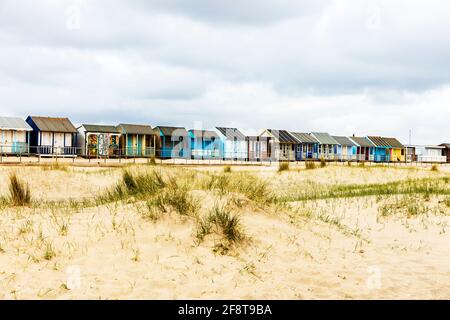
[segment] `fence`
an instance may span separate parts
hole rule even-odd
[[[0,145],[0,162],[5,157],[16,156],[20,158],[33,156],[42,157],[52,157],[57,158],[62,157],[75,158],[79,156],[88,159],[107,159],[114,158],[118,159],[139,158],[183,159],[188,160],[215,160],[247,162],[268,162],[318,160],[322,158],[328,161],[345,162],[349,161],[386,163],[400,161],[392,161],[389,155],[381,155],[353,154],[349,155],[335,154],[325,154],[306,152],[293,154],[289,153],[289,157],[283,157],[281,152],[229,152],[222,152],[222,150],[213,149],[209,150],[197,149],[177,149],[169,148],[157,149],[153,147],[146,148],[134,147],[119,148],[118,146],[112,146],[100,148],[96,147],[89,147],[85,149],[76,147],[34,146],[29,147],[27,143],[17,143],[8,145]],[[421,163],[446,163],[448,159],[444,156],[425,156],[417,155],[413,162],[411,157],[407,157],[406,161],[401,162],[408,163],[414,162]]]

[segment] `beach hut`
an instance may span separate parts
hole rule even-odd
[[[189,130],[190,143],[191,159],[218,159],[222,158],[221,151],[223,149],[222,142],[216,132],[211,130]]]
[[[339,144],[337,147],[337,155],[340,161],[356,161],[357,159],[357,144],[351,140],[347,137],[343,136],[332,136],[334,140],[336,140]]]
[[[29,152],[29,146],[28,142],[30,139],[30,133],[32,130],[31,126],[22,119],[14,117],[0,117],[0,154],[21,154]]]
[[[68,118],[32,116],[28,116],[26,122],[31,126],[33,130],[30,135],[30,152],[45,156],[47,155],[52,156],[65,156],[76,157],[77,153],[76,140],[78,131]]]
[[[450,163],[450,143],[443,143],[438,146],[442,146],[445,148],[442,151],[442,156],[445,156],[447,160],[445,161],[448,163]]]
[[[392,162],[405,162],[406,160],[406,149],[404,145],[395,138],[387,137],[383,137],[384,140],[389,144],[390,148],[390,158]]]
[[[326,160],[337,160],[338,158],[337,153],[339,144],[330,134],[321,132],[312,132],[311,134],[314,138],[318,140],[319,144],[318,150],[318,154],[319,158],[322,158]]]
[[[419,162],[426,163],[444,163],[447,161],[447,157],[442,155],[445,148],[444,146],[424,145],[409,145],[405,147],[407,156],[406,160],[409,161]]]
[[[357,145],[356,148],[356,160],[359,161],[374,161],[374,155],[376,146],[369,139],[365,137],[359,137],[353,136],[349,138]]]
[[[391,147],[389,143],[383,138],[379,136],[368,136],[367,138],[375,145],[374,152],[374,161],[377,162],[390,162],[391,160]]]
[[[269,137],[255,136],[247,136],[248,156],[248,160],[251,161],[265,161],[269,159],[270,157],[268,151],[268,147],[269,143],[268,141]]]
[[[296,159],[297,161],[309,159],[318,159],[318,151],[319,141],[311,135],[307,133],[289,132],[298,142],[296,146]]]
[[[82,124],[78,129],[78,134],[77,141],[79,154],[86,157],[103,157],[118,156],[120,153],[119,144],[121,135],[118,127],[111,125]]]
[[[134,124],[119,124],[117,128],[120,135],[119,143],[120,155],[127,157],[155,157],[155,152],[156,137],[154,131],[150,125]]]
[[[296,148],[299,143],[299,141],[286,130],[267,129],[259,136],[267,138],[268,144],[268,154],[270,158],[276,161],[296,161]]]
[[[157,156],[162,159],[177,158],[191,158],[190,145],[190,137],[188,131],[183,127],[159,126],[155,128],[157,139]]]
[[[236,128],[220,127],[216,127],[215,131],[221,139],[223,148],[222,153],[223,159],[246,160],[248,157],[248,148],[246,136],[240,131]]]

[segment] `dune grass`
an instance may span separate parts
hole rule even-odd
[[[306,160],[305,163],[305,167],[307,170],[311,170],[316,169],[316,165],[314,161],[310,160]]]
[[[366,185],[354,184],[328,185],[311,182],[303,184],[292,190],[287,190],[284,195],[277,197],[277,201],[282,202],[302,201],[322,199],[333,198],[345,198],[384,195],[407,194],[441,194],[446,195],[450,194],[450,177],[441,177],[439,178],[433,178],[411,179],[404,180],[386,183],[374,184],[364,184]]]
[[[199,219],[198,223],[196,237],[199,244],[204,241],[205,237],[213,233],[221,237],[221,241],[217,243],[214,250],[222,254],[227,253],[231,248],[233,246],[243,241],[245,237],[239,217],[236,215],[231,214],[230,210],[223,206],[215,205],[206,217]]]
[[[10,203],[14,206],[23,206],[27,205],[31,203],[31,195],[30,190],[28,185],[19,179],[15,173],[11,173],[9,177],[9,185],[10,199],[9,197]]]
[[[279,164],[278,168],[278,172],[289,171],[290,165],[288,161],[280,161]]]

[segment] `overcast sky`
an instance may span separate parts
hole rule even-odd
[[[243,0],[71,0],[0,0],[0,115],[25,117],[29,115],[69,116],[74,123],[147,123],[151,125],[179,125],[187,127],[237,126],[252,135],[263,128],[285,129],[304,132],[323,131],[336,135],[376,135],[395,136],[407,144],[410,128],[414,144],[436,144],[450,141],[450,5],[447,1],[423,0],[355,1]]]

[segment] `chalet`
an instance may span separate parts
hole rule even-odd
[[[76,157],[77,154],[76,141],[78,131],[68,118],[47,117],[35,116],[29,116],[26,120],[33,130],[30,135],[30,152],[45,156],[45,155],[56,156],[71,156]]]
[[[356,161],[357,159],[357,144],[351,140],[347,137],[343,136],[333,136],[331,137],[335,140],[340,144],[337,146],[337,155],[340,161]]]
[[[445,163],[447,160],[446,156],[443,156],[443,152],[445,148],[444,146],[422,145],[423,146],[417,145],[408,145],[406,147],[407,161],[427,163]]]
[[[126,157],[155,157],[155,150],[156,138],[155,133],[151,126],[147,125],[129,124],[119,124],[117,127],[117,131],[120,135],[119,144],[120,154]]]
[[[220,127],[216,127],[215,130],[222,142],[223,149],[222,154],[223,159],[247,160],[248,156],[248,148],[246,136],[240,131],[236,128]]]
[[[374,155],[376,146],[369,139],[365,137],[359,137],[353,136],[349,138],[356,144],[356,160],[359,161],[374,161]]]
[[[450,143],[443,143],[439,145],[444,147],[444,149],[442,151],[442,156],[445,156],[447,160],[445,161],[448,163],[450,163]]]
[[[268,154],[270,158],[276,161],[296,161],[296,148],[299,143],[299,141],[287,131],[285,130],[266,129],[260,136],[261,137],[267,138],[268,144]]]
[[[330,134],[326,133],[316,132],[312,132],[311,134],[314,138],[318,140],[319,144],[318,149],[318,157],[327,160],[337,160],[338,158],[337,153],[339,144]]]
[[[0,117],[0,154],[18,154],[29,153],[29,146],[28,142],[30,139],[30,133],[32,130],[31,126],[22,119],[14,117]]]
[[[155,133],[157,137],[157,157],[162,159],[177,158],[188,158],[191,156],[190,147],[190,137],[188,131],[183,127],[159,126],[155,128]]]
[[[270,156],[268,152],[268,147],[269,143],[268,141],[269,137],[255,136],[247,136],[246,139],[247,139],[248,151],[248,160],[251,161],[263,161],[267,160],[271,157]]]
[[[221,152],[223,148],[221,140],[215,131],[207,130],[189,130],[190,143],[191,159],[218,159],[222,158]]]
[[[318,151],[319,141],[311,135],[307,133],[289,132],[297,141],[298,143],[296,146],[296,159],[297,161],[309,159],[318,159]]]
[[[83,124],[78,129],[78,134],[77,141],[79,154],[86,157],[105,157],[118,156],[120,153],[120,146],[119,146],[121,134],[118,127],[110,125],[103,125]]]
[[[389,143],[381,137],[379,136],[368,136],[367,138],[375,145],[374,152],[374,157],[373,161],[378,162],[390,162],[391,160],[391,147]]]

